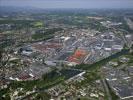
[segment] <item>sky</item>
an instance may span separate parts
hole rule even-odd
[[[12,6],[27,7],[45,8],[133,8],[133,0],[0,0],[0,6]]]

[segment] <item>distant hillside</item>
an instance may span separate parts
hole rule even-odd
[[[41,10],[43,9],[29,7],[21,7],[7,6],[0,6],[0,13],[11,13],[24,12],[33,12],[31,13],[38,12],[38,13],[43,11]]]

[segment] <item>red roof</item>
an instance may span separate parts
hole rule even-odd
[[[80,49],[76,50],[74,54],[68,58],[69,63],[70,62],[74,62],[80,64],[81,63],[81,59],[85,57],[87,53],[85,50],[81,50]]]
[[[32,77],[28,74],[23,74],[19,76],[19,79],[24,80],[26,80]]]

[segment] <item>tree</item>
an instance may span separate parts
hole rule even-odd
[[[0,50],[0,62],[1,64],[2,56],[2,50]]]
[[[9,59],[9,57],[7,51],[3,50],[0,50],[0,67],[2,70],[2,71],[1,75],[3,79],[5,78],[5,74],[6,64],[8,63]]]
[[[130,48],[130,53],[133,53],[133,43],[132,46]]]

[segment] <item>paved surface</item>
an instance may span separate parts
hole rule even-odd
[[[105,79],[102,79],[102,83],[105,89],[106,95],[107,93],[108,100],[112,100],[108,87],[105,81]]]

